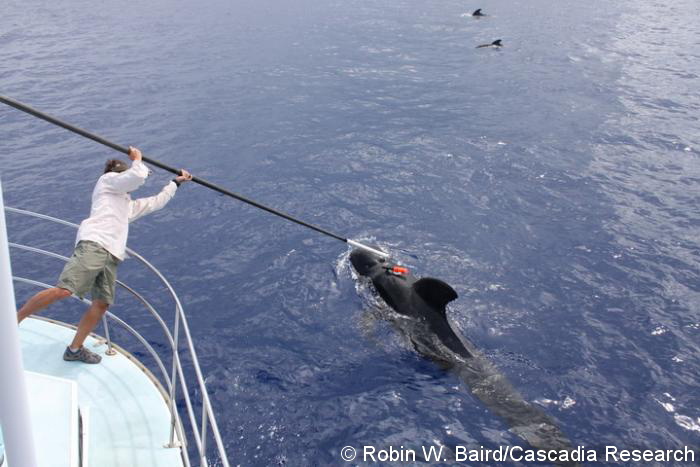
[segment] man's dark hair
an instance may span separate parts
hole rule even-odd
[[[109,159],[105,165],[104,173],[113,172],[117,172],[117,173],[126,171],[129,168],[127,163],[122,160],[118,159]]]

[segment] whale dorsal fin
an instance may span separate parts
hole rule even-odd
[[[452,301],[459,297],[452,287],[443,281],[433,278],[427,277],[419,280],[413,284],[413,288],[415,291],[423,300],[441,310],[444,310],[445,306],[451,301]]]

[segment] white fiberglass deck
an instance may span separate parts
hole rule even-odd
[[[86,434],[88,462],[83,465],[95,467],[127,466],[140,467],[153,466],[174,467],[183,465],[180,448],[164,448],[169,440],[171,418],[165,399],[151,378],[136,364],[119,351],[113,356],[105,355],[106,345],[90,336],[86,341],[86,347],[102,356],[102,363],[94,365],[62,361],[62,354],[74,335],[74,329],[62,324],[31,318],[24,321],[20,327],[20,336],[25,370],[42,374],[75,381],[77,385],[77,400],[84,420],[83,425]],[[57,453],[70,450],[70,446],[50,446],[42,445],[37,447],[40,451],[51,449]],[[34,424],[47,424],[46,420],[33,420]]]
[[[43,448],[36,451],[37,462],[39,466],[66,467],[80,467],[79,460],[77,385],[74,381],[47,375],[25,371],[28,398],[31,402],[30,411],[33,420],[41,420],[41,423],[36,423],[32,426],[35,444]]]

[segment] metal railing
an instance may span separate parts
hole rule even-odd
[[[180,388],[192,436],[194,440],[200,465],[208,467],[207,452],[207,439],[210,434],[214,440],[222,466],[229,467],[228,460],[208,394],[182,304],[170,283],[156,268],[139,254],[127,247],[127,254],[138,261],[157,277],[175,303],[174,323],[171,330],[153,305],[140,293],[118,280],[117,285],[124,289],[137,299],[156,320],[164,334],[172,352],[172,366],[169,374],[163,361],[150,343],[129,324],[110,311],[105,314],[103,321],[108,356],[114,354],[109,328],[109,320],[114,321],[140,342],[155,361],[160,373],[158,381],[168,392],[166,399],[171,416],[171,428],[167,447],[181,449],[183,462],[186,467],[192,466],[187,440],[180,415],[177,409],[176,398]],[[180,359],[180,345],[183,341],[195,373],[197,387],[200,392],[202,400],[201,414],[196,414],[190,396],[190,392]],[[21,209],[6,206],[5,211],[56,223],[77,229],[78,225],[58,218]],[[67,262],[69,258],[40,248],[9,242],[9,247],[59,259]],[[53,286],[23,277],[12,276],[15,281],[45,288]],[[90,300],[74,297],[90,305]]]

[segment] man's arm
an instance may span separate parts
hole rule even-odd
[[[103,179],[103,183],[109,188],[120,193],[128,193],[137,189],[144,183],[149,173],[148,168],[143,164],[141,152],[137,148],[129,147],[129,158],[133,161],[130,169],[120,173],[113,173]]]
[[[139,218],[158,210],[164,207],[173,197],[179,185],[193,178],[187,171],[183,169],[180,175],[166,185],[159,194],[151,197],[143,198],[131,201],[130,205],[129,222],[133,222]]]

